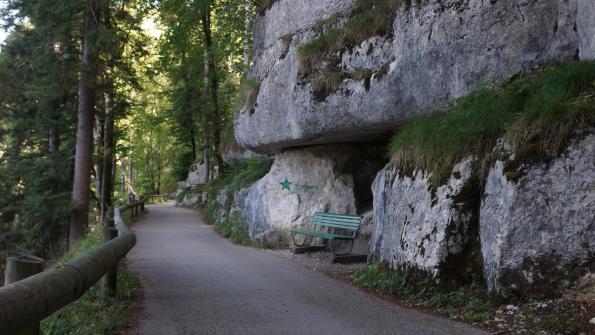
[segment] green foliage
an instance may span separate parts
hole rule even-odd
[[[244,52],[248,51],[251,40],[249,23],[254,14],[255,7],[246,5],[244,0],[213,0],[207,1],[197,0],[187,1],[182,5],[178,0],[167,0],[159,3],[159,14],[164,30],[159,42],[160,56],[159,68],[165,75],[167,81],[162,88],[162,95],[167,102],[162,112],[167,116],[171,133],[176,139],[176,147],[180,148],[175,156],[173,175],[179,180],[184,179],[192,162],[207,157],[211,168],[221,165],[220,153],[225,144],[225,139],[230,137],[230,128],[224,129],[224,126],[230,124],[240,101],[248,103],[255,98],[251,85],[246,86],[246,90],[238,95],[240,79],[248,64],[244,63]],[[211,38],[207,39],[205,29],[205,13],[209,13],[211,19],[207,20]]]
[[[65,148],[72,148],[74,143],[74,112],[76,108],[76,88],[79,57],[80,19],[81,4],[72,2],[57,4],[45,1],[9,1],[2,15],[13,29],[0,52],[0,118],[0,249],[6,248],[9,253],[23,252],[37,255],[47,259],[57,256],[65,250],[64,238],[67,233],[67,224],[70,213],[71,175],[64,171],[70,171],[71,153]],[[28,24],[22,22],[26,16]]]
[[[427,274],[420,273],[410,270],[396,270],[379,263],[368,265],[370,266],[353,274],[354,281],[358,285],[371,288],[415,303],[419,303],[435,309],[440,313],[451,317],[455,315],[462,315],[464,320],[472,322],[481,322],[489,319],[494,309],[485,299],[479,278],[472,280],[470,285],[457,287],[448,286],[443,284],[438,284]]]
[[[134,305],[134,298],[139,286],[139,281],[137,277],[120,269],[117,278],[118,291],[115,297],[102,301],[101,294],[101,281],[94,285],[79,299],[63,308],[41,322],[43,334],[110,334],[130,324],[128,320],[132,313]],[[54,266],[58,266],[94,249],[102,244],[102,234],[98,230],[90,233],[77,245],[76,249],[66,254],[57,261]]]
[[[198,187],[187,189],[183,191],[184,195],[193,194],[200,192],[207,192],[207,199],[203,209],[204,218],[206,223],[211,225],[216,224],[216,214],[222,208],[227,214],[231,205],[231,199],[237,191],[252,184],[266,175],[269,171],[272,163],[269,159],[255,156],[248,159],[245,164],[241,165],[233,166],[228,170],[224,171],[219,178],[210,180],[208,183],[199,188]],[[224,189],[228,199],[227,204],[220,204],[217,200],[217,196]],[[179,194],[178,201],[182,200],[183,196]]]
[[[255,156],[248,159],[245,166],[234,170],[226,177],[224,179],[228,189],[228,193],[232,194],[242,188],[250,185],[265,176],[269,171],[271,167],[271,162],[269,159]]]
[[[235,214],[228,214],[225,220],[218,222],[214,225],[214,230],[222,236],[229,239],[233,244],[262,249],[276,249],[280,246],[269,243],[260,243],[252,241],[249,234],[247,222],[246,224],[239,215],[234,213]]]
[[[398,131],[392,140],[390,150],[393,164],[406,174],[418,169],[432,172],[431,180],[434,185],[440,185],[446,181],[456,163],[472,155],[478,157],[486,166],[498,138],[504,136],[516,152],[521,152],[528,147],[532,147],[533,156],[553,157],[561,151],[571,136],[574,130],[595,125],[595,62],[591,61],[569,63],[564,66],[552,67],[524,77],[504,82],[498,86],[479,89],[456,101],[448,113],[419,119],[408,124]]]
[[[214,230],[218,233],[224,237],[229,239],[235,244],[248,246],[252,244],[249,234],[247,224],[241,220],[238,214],[231,214],[227,219],[222,222],[219,222],[214,225]]]
[[[212,180],[202,188],[208,194],[207,201],[202,211],[204,216],[205,222],[214,226],[214,230],[224,237],[228,238],[235,244],[259,248],[273,249],[278,246],[267,243],[263,244],[254,242],[250,238],[247,223],[237,214],[230,212],[231,207],[234,194],[241,189],[247,187],[263,177],[268,173],[271,167],[271,160],[261,157],[250,157],[244,165],[235,166],[220,178],[215,180]],[[224,190],[228,199],[225,204],[220,204],[217,200],[217,196]],[[222,221],[218,216],[222,211],[224,215]]]

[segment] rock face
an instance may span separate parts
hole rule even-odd
[[[376,153],[375,147],[363,146],[335,146],[316,146],[307,148],[288,150],[277,155],[269,173],[250,188],[246,195],[238,194],[239,199],[243,198],[242,218],[248,223],[251,238],[256,241],[286,244],[290,241],[289,230],[294,227],[309,226],[314,212],[325,211],[353,214],[370,210],[372,198],[370,187],[374,176],[384,163]]]
[[[204,161],[201,159],[191,165],[188,175],[185,182],[185,187],[189,187],[206,183],[206,177]]]
[[[579,35],[579,50],[581,59],[595,59],[595,1],[589,0],[578,0],[578,8],[577,27]]]
[[[480,227],[481,247],[484,264],[484,274],[488,288],[493,293],[501,292],[505,288],[550,296],[558,294],[588,271],[595,272],[595,136],[592,130],[589,135],[573,142],[561,156],[546,164],[528,165],[521,167],[522,175],[516,182],[508,180],[504,171],[504,163],[499,161],[490,171],[485,188],[485,193],[480,212]]]
[[[186,194],[181,200],[176,203],[176,205],[183,207],[190,208],[196,207],[199,203],[201,199],[201,198],[200,194]]]
[[[451,261],[464,258],[464,253],[470,252],[470,242],[474,242],[471,231],[477,224],[473,217],[473,207],[468,204],[474,200],[475,193],[470,196],[464,193],[478,189],[470,180],[472,173],[472,160],[468,159],[455,167],[448,183],[433,190],[429,183],[428,176],[421,171],[416,171],[413,176],[401,176],[395,167],[387,167],[378,174],[373,184],[374,204],[374,231],[370,245],[370,255],[373,259],[384,262],[393,267],[421,270],[433,276],[441,275],[446,271],[455,271],[454,266]]]
[[[321,101],[317,101],[312,95],[312,85],[298,74],[298,47],[316,36],[312,27],[317,21],[329,18],[335,13],[347,13],[354,0],[278,0],[264,16],[259,16],[254,23],[255,62],[251,70],[251,75],[258,78],[260,85],[255,107],[241,111],[235,121],[235,136],[241,146],[260,153],[275,152],[287,147],[323,143],[367,142],[386,136],[395,126],[428,112],[440,102],[462,96],[486,81],[496,81],[534,68],[541,63],[557,60],[563,61],[581,57],[586,58],[595,57],[593,3],[589,0],[535,1],[431,0],[399,10],[394,19],[394,37],[374,37],[351,49],[341,51],[339,68],[345,71],[368,70],[372,75],[369,80],[344,79],[338,90]]]

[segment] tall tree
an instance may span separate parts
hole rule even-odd
[[[76,149],[72,198],[75,207],[71,215],[69,234],[69,248],[73,248],[82,237],[88,224],[91,161],[93,140],[93,126],[95,110],[97,78],[99,63],[98,50],[96,44],[101,16],[98,0],[88,0],[85,12],[85,25],[82,51],[81,68],[78,92],[78,97]]]

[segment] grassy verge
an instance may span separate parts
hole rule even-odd
[[[116,296],[105,301],[101,300],[101,282],[97,283],[92,287],[79,299],[63,308],[46,319],[41,324],[43,334],[108,334],[117,333],[117,330],[127,326],[134,307],[134,297],[140,284],[137,277],[119,268],[118,275],[118,291]],[[88,233],[87,237],[78,244],[75,250],[69,252],[56,261],[55,266],[63,264],[89,251],[94,249],[102,244],[102,235],[100,229]],[[124,222],[130,222],[127,217]]]
[[[480,89],[456,101],[448,113],[418,119],[401,128],[391,141],[390,150],[393,164],[406,174],[418,169],[432,172],[431,181],[435,186],[443,184],[448,178],[455,164],[470,156],[476,156],[484,167],[484,173],[489,160],[493,158],[492,152],[499,138],[504,137],[517,155],[517,161],[521,158],[535,158],[546,159],[554,157],[560,153],[576,129],[595,126],[595,61],[583,61],[547,68],[532,74],[504,82],[497,86]]]
[[[403,301],[413,305],[427,308],[447,317],[475,324],[501,333],[512,334],[522,333],[529,334],[585,334],[595,332],[595,327],[590,325],[589,321],[595,311],[595,303],[566,301],[562,300],[550,300],[544,303],[530,302],[505,302],[501,305],[488,301],[484,293],[480,278],[474,278],[470,271],[467,275],[467,284],[457,286],[450,283],[443,283],[439,284],[427,277],[407,271],[401,271],[389,268],[381,263],[375,263],[362,270],[355,272],[352,276],[354,283],[358,286],[372,289],[380,293],[396,297]]]
[[[437,285],[435,281],[428,277],[418,274],[391,269],[381,263],[377,263],[353,274],[354,281],[357,285],[374,289],[403,299],[418,305],[434,309],[440,314],[470,322],[483,322],[489,319],[494,309],[484,298],[484,290],[480,283],[481,279],[469,278],[469,284],[457,287],[450,285]]]
[[[256,248],[263,249],[277,249],[279,246],[269,243],[258,243],[250,239],[250,237],[247,225],[238,214],[228,214],[225,219],[226,220],[216,222],[214,226],[215,231],[222,236],[230,240],[234,244]]]

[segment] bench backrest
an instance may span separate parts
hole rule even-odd
[[[344,214],[339,214],[324,212],[316,212],[314,219],[314,224],[321,226],[331,227],[341,229],[356,231],[359,229],[363,216],[350,215]]]

